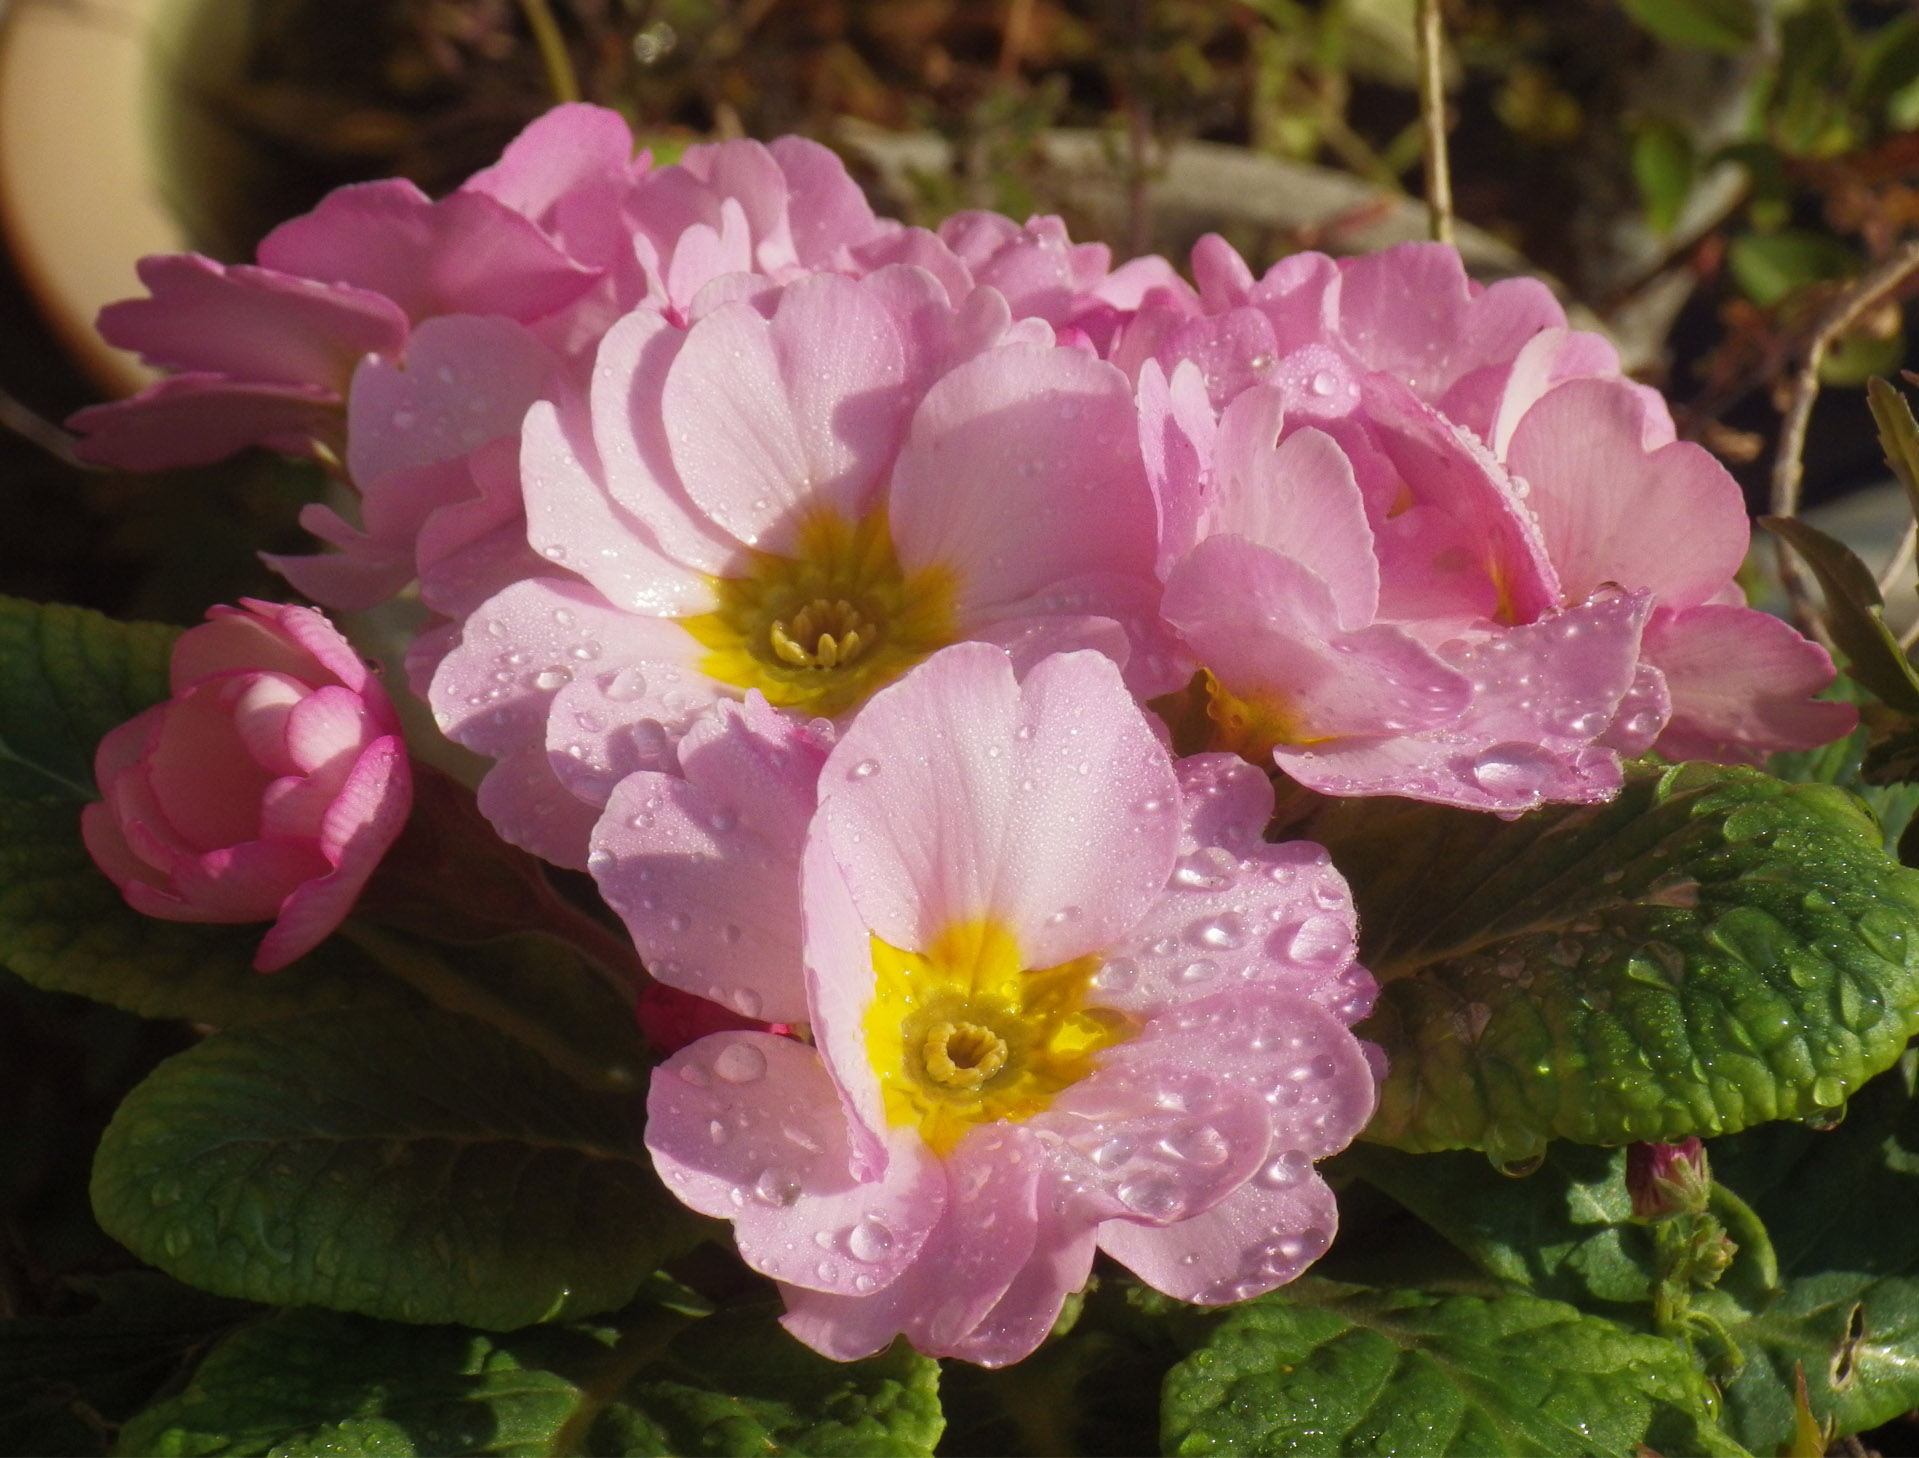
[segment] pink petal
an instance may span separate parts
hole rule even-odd
[[[1038,1138],[1019,1125],[995,1124],[978,1126],[945,1161],[944,1173],[949,1189],[945,1211],[921,1249],[918,1260],[896,1282],[866,1297],[824,1296],[805,1289],[782,1292],[788,1307],[783,1323],[800,1341],[843,1361],[872,1353],[903,1332],[921,1353],[943,1356],[965,1342],[1013,1285],[1035,1253],[1040,1224],[1036,1204],[1045,1159]]]
[[[1124,1220],[1108,1220],[1098,1227],[1098,1245],[1155,1288],[1174,1298],[1206,1306],[1251,1299],[1293,1279],[1327,1250],[1337,1229],[1337,1206],[1331,1191],[1302,1156],[1276,1158],[1266,1178],[1251,1180],[1203,1213],[1164,1227]]]
[[[251,758],[268,774],[293,775],[312,767],[300,764],[288,745],[288,723],[295,708],[313,692],[309,686],[279,674],[257,673],[243,676],[229,701],[234,727]],[[359,699],[349,691],[333,686],[332,692],[345,695],[356,707]],[[359,739],[357,733],[350,747],[357,750]]]
[[[1157,570],[1163,578],[1177,559],[1199,539],[1201,514],[1213,491],[1211,466],[1216,423],[1198,368],[1183,360],[1174,368],[1170,381],[1156,360],[1147,359],[1140,370],[1137,394],[1143,462],[1155,499],[1159,524]]]
[[[1741,607],[1702,606],[1656,614],[1646,630],[1644,656],[1664,673],[1671,695],[1672,717],[1655,746],[1667,758],[1758,764],[1772,751],[1811,749],[1849,733],[1858,721],[1853,704],[1819,701],[1811,697],[1834,681],[1835,672],[1829,655],[1776,617]]]
[[[522,434],[522,470],[525,483],[528,541],[546,559],[574,567],[609,601],[637,613],[682,617],[709,611],[716,605],[711,579],[686,568],[663,553],[650,528],[608,496],[596,477],[590,446],[583,438],[586,421],[573,419],[571,437],[555,405],[542,401],[528,410]]]
[[[1043,1342],[1059,1319],[1066,1296],[1083,1288],[1090,1277],[1096,1231],[1070,1211],[1061,1180],[1042,1180],[1037,1197],[1038,1223],[1033,1252],[1004,1293],[968,1333],[947,1343],[944,1354],[991,1369],[1024,1359]]]
[[[864,517],[897,446],[904,407],[904,360],[898,332],[884,309],[853,281],[819,274],[787,288],[771,323],[746,306],[727,306],[705,317],[691,330],[666,382],[662,404],[676,466],[690,496],[713,521],[743,542],[779,552],[803,515],[825,507],[852,521]]]
[[[285,899],[298,885],[327,874],[332,868],[311,841],[253,840],[227,846],[175,867],[171,889],[192,915],[151,911],[135,902],[136,908],[151,914],[186,919],[236,923],[271,920],[277,916]]]
[[[1510,815],[1546,802],[1590,803],[1612,797],[1622,775],[1614,751],[1599,747],[1636,675],[1639,638],[1651,604],[1647,594],[1608,593],[1579,608],[1473,642],[1447,645],[1441,656],[1475,686],[1470,707],[1453,723],[1388,739],[1357,739],[1275,751],[1275,761],[1298,781],[1327,794],[1388,793]]]
[[[512,210],[532,220],[540,221],[570,190],[590,185],[604,173],[624,171],[633,164],[633,135],[619,112],[579,102],[558,105],[535,119],[505,147],[498,162],[468,178],[461,190],[488,194]]]
[[[287,897],[253,961],[257,971],[274,971],[308,952],[328,936],[351,911],[370,875],[405,825],[412,798],[411,769],[403,746],[397,738],[383,738],[366,747],[326,815],[319,845],[333,866],[331,873],[302,883]]]
[[[1448,723],[1463,710],[1472,693],[1468,680],[1400,629],[1379,623],[1348,632],[1338,625],[1336,602],[1327,586],[1304,565],[1235,536],[1206,538],[1173,569],[1161,611],[1199,661],[1236,697],[1277,702],[1300,742],[1403,733]]]
[[[1284,411],[1280,393],[1261,387],[1243,393],[1226,408],[1215,446],[1214,475],[1217,485],[1216,503],[1208,518],[1211,533],[1237,535],[1287,555],[1311,570],[1333,595],[1340,628],[1356,629],[1372,623],[1380,597],[1380,573],[1373,534],[1350,462],[1332,438],[1315,428],[1296,431],[1275,447]]]
[[[1150,581],[1153,574],[1155,510],[1138,452],[1136,419],[1129,386],[1114,368],[1073,351],[1008,345],[977,356],[941,379],[921,402],[896,470],[890,496],[890,524],[902,565],[910,571],[936,564],[957,578],[955,613],[962,623],[995,615],[994,606],[1027,598],[1061,580],[1097,572],[1128,573]]]
[[[822,145],[798,136],[784,136],[771,143],[769,149],[785,180],[787,211],[795,256],[803,268],[822,268],[839,249],[856,246],[897,228],[876,218],[859,185],[852,180],[838,156]]]
[[[175,699],[164,718],[148,759],[151,788],[167,824],[188,844],[205,853],[253,840],[259,833],[259,809],[262,795],[273,777],[253,761],[233,723],[222,692],[224,685],[218,679]]]
[[[856,1176],[875,1179],[885,1167],[884,1135],[889,1125],[863,1022],[874,998],[877,982],[869,929],[852,897],[848,877],[832,851],[820,817],[815,816],[802,854],[801,901],[804,964],[814,1039],[847,1112],[850,1159]]]
[[[595,832],[589,864],[606,900],[626,925],[654,977],[750,1016],[785,1023],[809,1022],[801,949],[800,865],[805,836],[815,808],[815,785],[829,746],[805,726],[770,709],[758,699],[745,708],[722,702],[680,745],[683,776],[637,773],[619,783]]]
[[[604,659],[579,672],[553,698],[546,729],[547,750],[556,774],[573,794],[592,805],[604,805],[615,786],[632,772],[671,769],[673,748],[683,734],[720,700],[725,688],[698,669],[705,650],[673,620],[635,617],[615,625]]]
[[[1525,415],[1513,432],[1507,459],[1513,472],[1531,482],[1533,506],[1568,598],[1581,599],[1608,582],[1656,591],[1663,607],[1684,608],[1703,603],[1736,575],[1750,537],[1741,491],[1727,472],[1701,446],[1677,441],[1649,451],[1642,444],[1643,407],[1635,391],[1623,382],[1578,378],[1552,389]]]
[[[658,313],[642,308],[620,320],[606,333],[597,354],[590,398],[592,430],[607,492],[617,504],[644,522],[665,554],[697,571],[718,574],[738,556],[738,542],[712,525],[687,494],[675,468],[661,402],[666,382],[686,336]]]
[[[249,446],[262,445],[292,453],[307,452],[310,441],[332,439],[341,432],[339,397],[321,386],[256,383],[208,373],[191,373],[164,378],[127,400],[87,407],[68,418],[68,427],[82,436],[75,450],[84,461],[124,470],[149,471],[215,463]]]
[[[364,354],[396,354],[407,337],[407,318],[387,298],[363,290],[320,284],[251,266],[225,266],[195,254],[149,256],[139,261],[139,275],[153,297],[119,302],[101,310],[99,332],[118,347],[138,352],[148,363],[175,371],[206,371],[253,383],[313,386],[335,396],[344,395],[354,368]]]
[[[910,1268],[936,1228],[948,1198],[940,1167],[914,1136],[894,1143],[884,1180],[857,1181],[849,1170],[844,1116],[819,1055],[799,1042],[763,1033],[735,1032],[710,1035],[676,1054],[655,1070],[648,1099],[646,1142],[663,1179],[678,1198],[702,1213],[733,1220],[741,1257],[757,1271],[793,1286],[851,1297],[888,1287]]]
[[[84,806],[81,813],[82,838],[89,855],[102,872],[124,892],[134,882],[145,884],[158,891],[164,891],[168,884],[164,868],[155,866],[135,853],[117,821],[113,807],[105,803],[95,802]]]
[[[532,222],[481,191],[457,192],[434,204],[410,183],[392,179],[335,188],[312,212],[278,226],[258,247],[259,264],[276,271],[364,289],[390,298],[414,321],[450,314],[498,315],[523,322],[537,320],[574,301],[596,280],[598,273],[567,258]]]
[[[343,687],[327,685],[304,698],[284,717],[284,753],[292,762],[287,772],[314,773],[342,756],[357,757],[378,734],[361,696]],[[277,767],[270,761],[261,761],[268,769]]]
[[[556,361],[529,331],[510,320],[496,317],[450,317],[430,319],[414,331],[403,363],[370,358],[355,374],[349,405],[348,469],[356,481],[369,484],[387,473],[465,455],[501,435],[516,434],[529,405],[541,396]]]
[[[945,650],[869,702],[829,758],[821,779],[821,815],[863,917],[876,934],[896,947],[919,951],[952,925],[987,916],[1013,935],[1028,966],[1051,967],[1111,943],[1154,901],[1168,871],[1176,833],[1169,813],[1175,785],[1163,750],[1107,659],[1087,653],[1048,658],[1020,686],[1000,649],[963,643]]]
[[[1409,243],[1347,261],[1340,270],[1336,306],[1340,339],[1370,369],[1408,382],[1421,399],[1436,401],[1453,381],[1474,367],[1514,357],[1527,340],[1542,329],[1565,326],[1565,315],[1544,285],[1530,279],[1504,280],[1479,294],[1467,279],[1457,251],[1443,244]]]

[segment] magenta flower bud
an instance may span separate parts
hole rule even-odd
[[[1709,1163],[1701,1141],[1695,1136],[1676,1144],[1636,1143],[1628,1148],[1626,1181],[1635,1219],[1654,1220],[1678,1213],[1703,1213],[1711,1183]]]
[[[412,797],[411,771],[394,708],[370,669],[322,615],[308,608],[245,600],[241,608],[216,606],[206,622],[179,637],[171,661],[172,696],[104,736],[94,766],[103,799],[82,811],[82,831],[89,853],[137,911],[168,920],[232,923],[273,921],[253,964],[261,971],[276,970],[316,947],[351,911],[369,875],[405,824]]]

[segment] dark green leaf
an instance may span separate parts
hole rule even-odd
[[[640,1139],[640,1098],[584,1089],[518,1042],[471,1018],[435,1010],[343,1009],[224,1030],[164,1064],[125,1100],[102,1141],[93,1172],[93,1199],[101,1226],[139,1255],[193,1285],[274,1304],[317,1305],[410,1321],[459,1321],[496,1330],[619,1306],[687,1235],[691,1218],[660,1188]]]
[[[1886,857],[1877,827],[1855,797],[1824,785],[1791,786],[1744,767],[1688,765],[1665,772],[1638,770],[1610,805],[1544,808],[1511,822],[1448,808],[1380,800],[1332,801],[1298,832],[1326,844],[1356,890],[1363,961],[1383,982],[1376,1011],[1357,1031],[1384,1047],[1390,1068],[1368,1138],[1413,1151],[1480,1147],[1502,1162],[1535,1158],[1555,1136],[1593,1144],[1709,1135],[1836,1106],[1895,1059],[1919,1023],[1919,876]]]
[[[1897,846],[1919,808],[1919,783],[1906,783],[1913,775],[1884,776],[1874,761],[1882,761],[1886,746],[1869,756],[1870,732],[1863,724],[1849,735],[1812,750],[1777,753],[1769,759],[1766,770],[1774,776],[1797,783],[1819,783],[1835,785],[1860,796],[1879,822],[1887,854],[1897,855]],[[1870,696],[1842,676],[1835,688],[1853,686],[1856,699],[1870,702]],[[1914,769],[1919,771],[1919,739],[1910,746],[1915,759]]]
[[[1919,420],[1915,420],[1909,403],[1901,391],[1883,378],[1867,381],[1868,402],[1874,418],[1880,443],[1888,466],[1906,489],[1909,510],[1919,518]],[[1915,21],[1915,31],[1919,33],[1919,17],[1912,17]]]
[[[1729,52],[1742,50],[1756,42],[1759,35],[1759,12],[1754,0],[1621,0],[1622,7],[1636,23],[1667,44]]]
[[[97,798],[92,767],[95,748],[103,734],[168,695],[167,664],[177,629],[155,624],[123,624],[86,609],[0,597],[0,797],[56,796],[79,802]]]
[[[1552,1145],[1540,1169],[1520,1180],[1498,1173],[1482,1155],[1472,1153],[1408,1154],[1366,1142],[1354,1145],[1328,1166],[1329,1172],[1356,1176],[1384,1192],[1440,1233],[1490,1275],[1539,1295],[1587,1306],[1596,1302],[1643,1305],[1650,1299],[1654,1264],[1645,1228],[1631,1223],[1631,1203],[1624,1184],[1624,1152],[1561,1143]]]
[[[1772,1452],[1790,1429],[1793,1361],[1803,1361],[1816,1414],[1838,1416],[1842,1432],[1860,1431],[1919,1404],[1919,1223],[1897,1213],[1919,1208],[1919,1054],[1910,1053],[1850,1100],[1843,1125],[1823,1131],[1792,1124],[1772,1124],[1711,1144],[1714,1175],[1749,1201],[1770,1232],[1787,1289],[1777,1302],[1731,1330],[1750,1361],[1728,1392],[1730,1422],[1754,1451]],[[1835,1363],[1849,1337],[1858,1336],[1857,1377],[1836,1382]],[[1855,1304],[1861,1308],[1855,1333],[1851,1313]]]
[[[1696,175],[1697,160],[1689,131],[1664,117],[1654,117],[1644,122],[1635,132],[1632,144],[1632,168],[1646,212],[1648,226],[1660,236],[1672,231],[1691,192]]]
[[[1763,307],[1771,307],[1807,284],[1852,277],[1859,271],[1856,256],[1840,242],[1825,234],[1784,228],[1776,232],[1739,234],[1728,248],[1727,263],[1736,283],[1749,298]]]
[[[82,1282],[73,1314],[16,1319],[0,1324],[0,1454],[21,1455],[57,1452],[103,1453],[109,1432],[169,1379],[195,1350],[244,1319],[252,1308],[186,1288],[155,1272],[131,1272]]]
[[[1919,15],[1908,12],[1891,19],[1867,36],[1860,47],[1852,87],[1853,102],[1865,111],[1873,113],[1886,106],[1897,93],[1919,79]]]
[[[1665,1454],[1732,1454],[1741,1452],[1709,1418],[1710,1391],[1683,1351],[1669,1341],[1637,1334],[1563,1304],[1517,1293],[1486,1297],[1347,1287],[1309,1277],[1276,1294],[1232,1309],[1203,1346],[1168,1373],[1161,1436],[1168,1453],[1466,1455],[1629,1454],[1641,1443]]]
[[[79,805],[71,800],[0,800],[0,963],[29,983],[51,991],[75,993],[150,1017],[177,1017],[228,1025],[346,1003],[398,1003],[416,1000],[358,950],[335,938],[280,972],[262,975],[250,965],[264,929],[259,926],[215,926],[157,920],[133,911],[88,856],[79,834]]]
[[[1849,675],[1892,708],[1908,714],[1919,714],[1919,678],[1881,616],[1883,601],[1870,571],[1844,544],[1797,519],[1765,517],[1762,524],[1789,543],[1811,567],[1820,584],[1826,602],[1825,621],[1836,645],[1845,656]]]
[[[124,1451],[164,1455],[275,1455],[616,1454],[916,1455],[929,1453],[941,1429],[937,1364],[901,1346],[863,1362],[837,1363],[816,1355],[779,1330],[769,1309],[734,1311],[699,1320],[645,1305],[603,1324],[537,1328],[502,1336],[456,1327],[405,1327],[332,1313],[291,1312],[227,1340],[206,1360],[184,1393],[138,1417],[122,1437]]]

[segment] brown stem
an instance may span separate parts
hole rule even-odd
[[[1868,313],[1905,284],[1919,268],[1919,240],[1912,241],[1878,265],[1826,311],[1805,342],[1782,424],[1771,481],[1770,514],[1784,518],[1797,515],[1803,474],[1803,455],[1810,416],[1820,390],[1819,372],[1827,351]],[[1780,542],[1777,553],[1779,578],[1789,602],[1792,619],[1802,632],[1823,637],[1813,613],[1806,581],[1791,553]]]
[[[1417,33],[1420,74],[1420,111],[1424,140],[1424,179],[1432,240],[1450,244],[1453,240],[1453,208],[1446,131],[1446,103],[1443,80],[1443,26],[1439,0],[1417,0]]]

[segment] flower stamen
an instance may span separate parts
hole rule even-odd
[[[942,1021],[930,1028],[923,1045],[923,1058],[928,1076],[940,1084],[972,1090],[977,1089],[1005,1066],[1009,1054],[1006,1041],[990,1029],[973,1022],[954,1023]]]
[[[780,660],[799,668],[830,669],[849,664],[877,637],[877,625],[848,600],[816,598],[787,619],[775,619],[767,630],[771,648]]]

